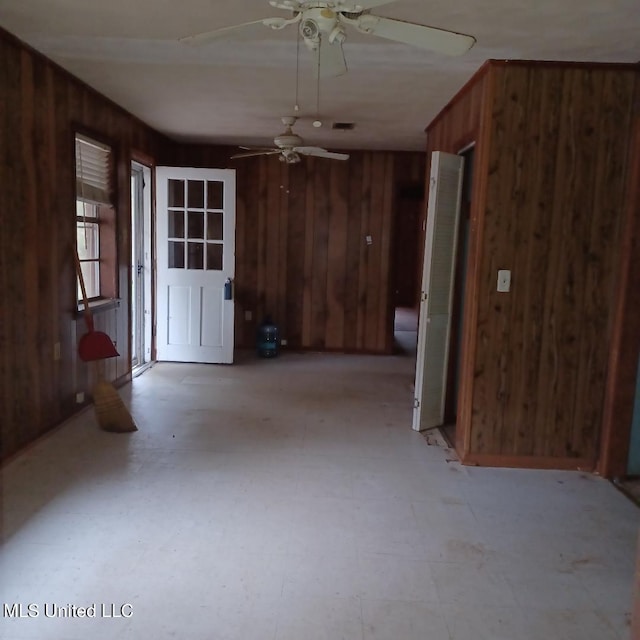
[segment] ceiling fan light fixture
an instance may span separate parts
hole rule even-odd
[[[332,45],[336,42],[340,44],[343,44],[346,38],[346,35],[341,25],[337,25],[331,32],[329,35],[329,41]]]

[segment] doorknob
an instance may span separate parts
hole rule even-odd
[[[232,286],[232,282],[231,278],[227,278],[224,284],[224,300],[232,300],[233,298]]]

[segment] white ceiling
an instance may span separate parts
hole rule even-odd
[[[271,16],[291,15],[269,6],[267,0],[85,0],[0,0],[0,25],[34,47],[156,129],[179,141],[269,145],[282,128],[279,117],[293,113],[296,83],[296,26],[276,31],[261,26],[234,33],[236,37],[195,48],[177,41],[180,37]],[[320,112],[323,128],[310,126],[316,115],[316,84],[310,59],[303,48],[299,89],[300,119],[295,128],[308,144],[344,149],[423,150],[425,127],[487,58],[625,62],[640,61],[640,1],[636,0],[400,0],[371,10],[375,14],[474,35],[478,43],[463,57],[450,58],[349,30],[344,48],[350,72],[341,77],[322,79],[320,86]],[[332,131],[333,121],[356,122],[356,128],[349,132]]]

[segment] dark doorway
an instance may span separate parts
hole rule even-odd
[[[419,280],[420,266],[418,262],[421,237],[421,213],[424,197],[424,184],[409,184],[399,186],[396,194],[395,211],[394,247],[395,263],[393,273],[394,306],[415,309],[418,305],[420,284]]]
[[[420,280],[421,270],[419,262],[421,248],[420,244],[423,239],[421,214],[424,200],[424,185],[419,183],[408,183],[399,185],[395,196],[394,234],[392,284],[394,314],[394,340],[396,352],[415,357],[417,338],[417,325],[420,289]]]
[[[460,153],[464,160],[463,178],[456,258],[456,264],[450,334],[448,367],[447,368],[447,385],[445,399],[445,425],[443,432],[450,445],[455,446],[455,427],[457,415],[457,402],[461,361],[462,327],[464,311],[465,284],[468,254],[474,159],[474,146]]]

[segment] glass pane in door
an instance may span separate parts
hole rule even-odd
[[[207,209],[223,209],[223,205],[224,183],[216,181],[207,181]]]
[[[188,239],[204,239],[204,213],[200,212],[188,211]]]
[[[168,268],[178,268],[182,269],[185,265],[185,257],[184,244],[183,242],[169,241],[168,262]]]
[[[223,214],[215,212],[207,212],[207,240],[223,240]]]
[[[187,184],[187,199],[189,208],[197,208],[204,209],[204,181],[198,180],[189,180]]]
[[[170,179],[168,182],[168,207],[184,207],[184,180]]]
[[[207,270],[222,270],[223,266],[223,245],[215,243],[207,243]]]
[[[204,243],[198,242],[188,242],[188,258],[187,269],[204,269]]]
[[[168,219],[169,223],[168,236],[171,238],[184,238],[184,213],[182,210],[176,211],[171,211],[171,209],[168,213]]]

